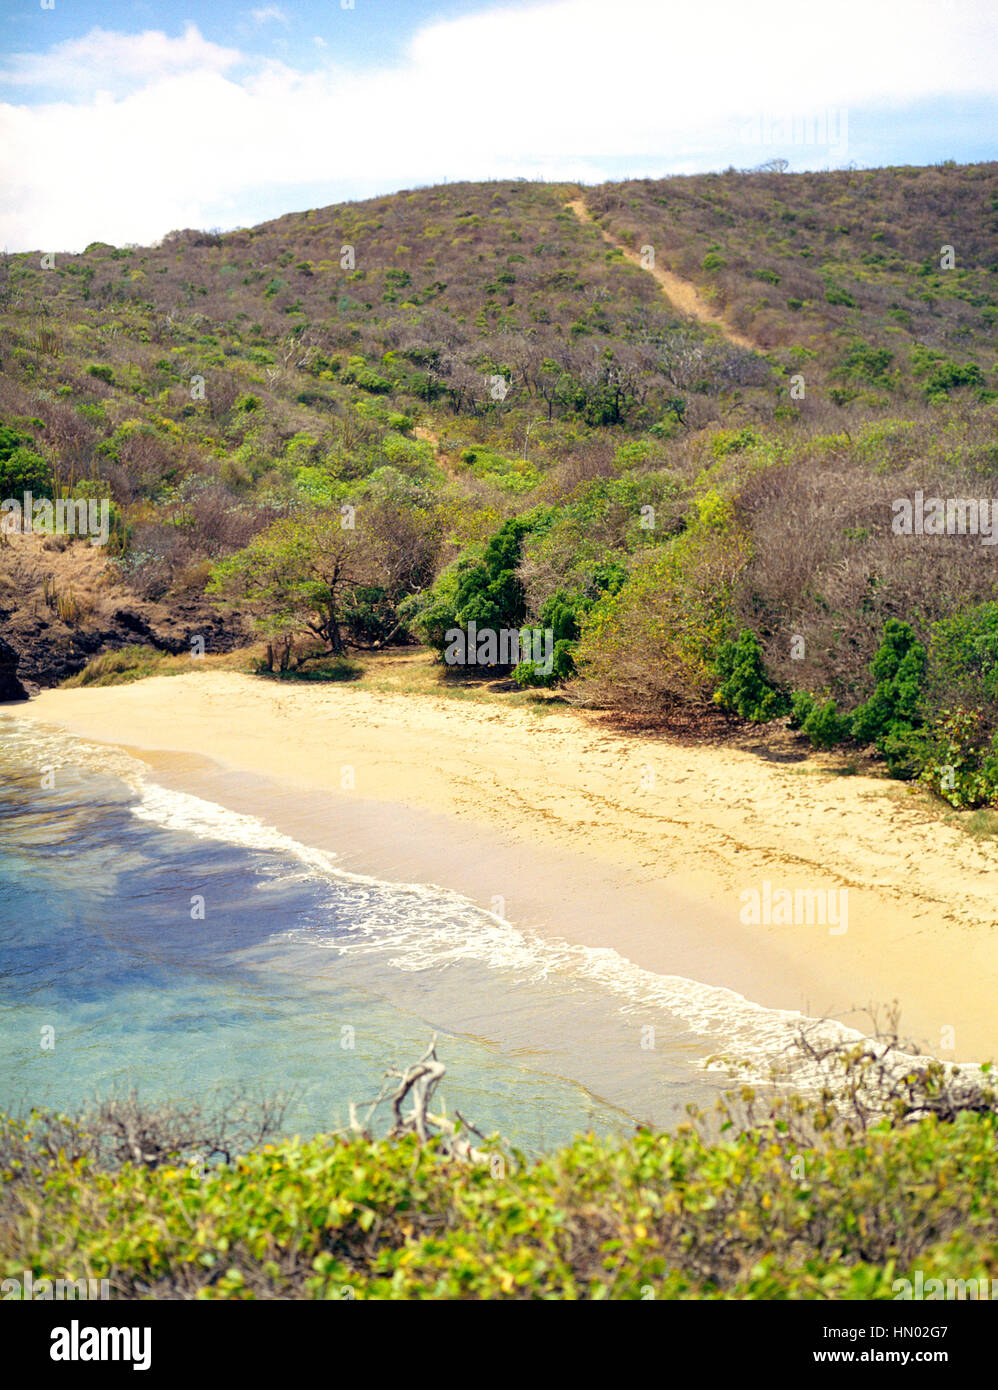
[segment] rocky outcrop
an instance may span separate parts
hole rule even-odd
[[[28,699],[28,694],[17,678],[17,670],[19,662],[19,654],[4,639],[0,637],[0,703]]]
[[[230,617],[224,618],[201,602],[177,603],[169,607],[137,599],[121,606],[111,606],[79,623],[68,624],[46,607],[0,612],[0,620],[9,642],[4,644],[10,656],[10,672],[19,671],[18,694],[0,694],[0,700],[22,699],[78,673],[92,658],[102,652],[140,644],[174,655],[190,651],[193,636],[202,637],[207,652],[226,652],[244,644],[250,635],[242,623]]]
[[[224,652],[245,644],[250,634],[237,616],[222,615],[196,586],[172,592],[168,598],[156,600],[139,593],[123,581],[120,568],[109,561],[100,548],[72,543],[68,538],[27,535],[0,547],[0,632],[8,649],[5,671],[7,694],[0,693],[0,699],[25,698],[78,673],[98,654],[137,644],[175,655],[191,651],[194,639],[206,653]]]

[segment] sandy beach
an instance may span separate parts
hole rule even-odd
[[[832,776],[817,763],[782,762],[737,749],[615,733],[587,715],[560,706],[545,712],[443,696],[381,693],[346,684],[282,684],[215,669],[114,687],[51,690],[4,713],[66,729],[84,740],[123,747],[147,761],[156,780],[257,817],[308,844],[334,849],[349,870],[450,887],[518,925],[585,945],[611,947],[642,968],[734,989],[759,1005],[833,1017],[867,1032],[863,1010],[899,1002],[902,1032],[946,1060],[983,1060],[998,1053],[998,1023],[992,1001],[998,973],[998,855],[991,844],[942,823],[932,808],[894,783],[867,776]],[[848,909],[833,920],[785,921],[766,907],[788,888]]]

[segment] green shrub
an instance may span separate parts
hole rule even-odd
[[[751,428],[745,427],[738,430],[730,430],[724,429],[716,431],[711,438],[711,450],[716,458],[721,458],[731,453],[740,452],[759,443],[759,437]]]
[[[887,371],[893,359],[893,354],[885,348],[879,348],[863,343],[857,343],[847,350],[840,362],[839,371],[844,376],[875,384],[885,384]]]
[[[415,478],[427,478],[435,471],[435,456],[431,445],[426,441],[418,440],[402,433],[391,431],[384,436],[381,445],[382,453],[389,464],[401,472]]]
[[[855,451],[857,458],[881,474],[900,468],[922,457],[924,445],[921,429],[914,421],[892,418],[872,422],[861,429],[855,438]]]
[[[839,714],[833,700],[819,706],[811,694],[798,691],[792,695],[790,726],[802,730],[816,747],[830,747],[849,738],[875,746],[892,777],[905,781],[918,778],[957,808],[993,805],[998,791],[998,604],[987,603],[932,625],[928,649],[917,639],[910,625],[895,618],[885,624],[882,641],[870,667],[875,683],[873,694],[847,717]]]
[[[762,648],[757,636],[748,629],[743,629],[736,640],[721,643],[715,665],[720,684],[713,697],[720,706],[756,723],[764,723],[787,714],[791,708],[787,693],[771,681],[765,670]]]
[[[639,468],[648,461],[653,451],[651,444],[645,440],[632,440],[617,447],[614,458],[615,466],[622,471],[634,468]]]
[[[329,408],[331,404],[331,399],[325,392],[311,388],[307,388],[297,392],[296,399],[297,403],[309,407]]]
[[[833,387],[829,389],[828,394],[833,403],[841,407],[846,405],[856,398],[858,393],[856,390],[844,387]]]
[[[580,618],[591,606],[592,600],[578,597],[573,598],[560,589],[546,601],[542,608],[540,617],[541,625],[552,629],[555,642],[574,642],[578,640],[580,629]]]
[[[984,378],[980,367],[974,363],[960,364],[950,361],[944,361],[932,371],[927,380],[924,389],[927,401],[932,402],[947,398],[952,390],[969,386],[984,387]]]
[[[988,733],[981,714],[975,710],[959,707],[939,717],[925,739],[924,763],[919,779],[957,809],[970,809],[998,804],[998,735]]]
[[[600,596],[582,620],[577,665],[596,698],[611,707],[664,711],[681,702],[696,703],[712,698],[717,679],[714,665],[719,647],[732,627],[732,592],[749,554],[748,541],[733,522],[728,507],[707,505],[703,509],[711,524],[696,510],[685,530],[665,545],[638,552],[626,582],[615,592]]]
[[[917,640],[909,624],[892,618],[885,625],[882,643],[872,662],[871,671],[877,685],[871,697],[852,713],[852,735],[860,742],[874,744],[887,762],[892,775],[907,779],[913,775],[913,759],[918,742],[910,736],[923,725],[922,701],[926,677],[927,649]]]
[[[808,692],[801,690],[793,692],[790,699],[790,707],[789,728],[797,730],[801,730],[815,707],[814,697]]]
[[[53,482],[52,471],[47,461],[29,446],[30,439],[9,427],[0,424],[0,499],[20,499],[28,491],[39,497],[51,497]]]
[[[826,287],[825,299],[831,305],[837,305],[856,308],[858,303],[853,296],[842,287],[829,283]]]
[[[830,699],[820,702],[809,692],[800,690],[794,692],[790,698],[790,709],[789,728],[803,732],[815,749],[830,749],[848,740],[851,736],[851,722],[848,716],[841,715],[834,700]]]
[[[522,584],[517,575],[524,538],[537,524],[538,517],[530,516],[510,519],[491,537],[478,561],[470,553],[441,575],[413,618],[418,630],[427,642],[442,653],[448,645],[447,630],[466,629],[472,621],[480,629],[487,628],[496,631],[521,627],[526,616],[525,598]]]
[[[362,356],[352,356],[348,359],[347,366],[340,372],[340,379],[345,382],[354,384],[373,394],[387,394],[393,389],[393,382],[370,368]]]
[[[927,701],[934,712],[948,706],[961,705],[986,711],[990,728],[998,729],[998,603],[988,602],[933,624],[930,632],[927,689]]]
[[[626,1136],[583,1135],[537,1159],[510,1152],[496,1137],[480,1141],[486,1162],[449,1159],[438,1140],[329,1135],[244,1147],[200,1167],[185,1136],[202,1134],[204,1123],[159,1113],[139,1131],[158,1157],[145,1166],[126,1160],[122,1132],[102,1144],[92,1125],[38,1110],[23,1119],[0,1115],[0,1278],[21,1279],[23,1271],[71,1271],[74,1278],[110,1278],[117,1298],[252,1299],[537,1300],[674,1299],[897,1299],[900,1280],[978,1277],[998,1261],[998,1124],[988,1067],[957,1078],[954,1069],[909,1058],[903,1084],[895,1073],[893,1105],[865,1111],[880,1049],[853,1047],[840,1062],[841,1087],[810,1099],[753,1095],[723,1101],[712,1128],[697,1116],[668,1134],[642,1128]]]
[[[851,733],[850,719],[846,716],[840,715],[834,700],[830,699],[821,704],[812,701],[812,705],[800,727],[815,749],[830,749],[848,740]]]
[[[559,640],[554,643],[551,672],[544,672],[542,663],[531,661],[520,662],[512,672],[513,678],[521,688],[534,687],[551,687],[571,678],[575,673],[574,653],[577,645],[570,640]]]
[[[108,384],[113,384],[114,377],[112,368],[108,365],[98,364],[91,364],[88,369],[88,374],[93,377],[101,380]]]
[[[918,776],[924,766],[927,755],[925,730],[898,724],[891,727],[878,742],[877,747],[886,764],[889,774],[898,780],[909,781]]]

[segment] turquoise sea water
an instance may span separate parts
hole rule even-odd
[[[637,1121],[668,1126],[693,1102],[708,1106],[727,1077],[703,1068],[703,1058],[732,1034],[755,1040],[785,1034],[786,1020],[727,992],[639,970],[614,952],[541,942],[448,891],[417,884],[393,884],[341,871],[333,856],[298,843],[252,818],[156,784],[134,759],[0,715],[0,1109],[44,1105],[75,1111],[95,1096],[135,1088],[148,1100],[205,1098],[235,1086],[295,1092],[286,1127],[304,1135],[345,1124],[349,1102],[373,1098],[386,1066],[415,1060],[435,1031],[448,1072],[441,1089],[445,1104],[532,1153],[586,1130],[628,1132]]]

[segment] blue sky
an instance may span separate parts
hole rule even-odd
[[[426,22],[451,18],[490,6],[431,0],[354,0],[353,8],[344,8],[339,0],[291,0],[287,4],[249,3],[244,0],[200,0],[200,4],[176,0],[56,0],[52,11],[41,11],[40,0],[4,0],[0,8],[8,24],[3,46],[6,53],[41,52],[57,42],[80,38],[96,27],[131,34],[163,28],[168,34],[180,34],[187,23],[195,24],[203,36],[218,45],[232,45],[262,57],[276,57],[296,67],[315,69],[330,55],[356,66],[373,66],[402,57],[407,41]],[[526,1],[515,0],[510,9],[522,8]],[[322,38],[325,48],[314,41]]]
[[[715,0],[694,7],[688,0],[448,0],[302,0],[274,3],[233,0],[104,0],[0,0],[0,244],[10,249],[78,250],[95,238],[118,244],[153,241],[176,226],[243,226],[296,209],[450,180],[521,176],[585,181],[743,167],[781,156],[798,169],[998,159],[998,13],[995,0],[809,0]]]

